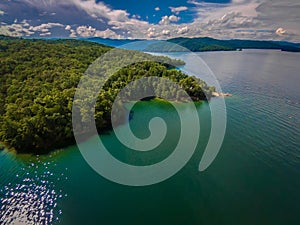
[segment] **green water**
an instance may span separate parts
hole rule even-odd
[[[91,225],[95,224],[116,225],[161,224],[190,225],[251,225],[255,224],[292,225],[300,225],[300,121],[299,62],[300,54],[285,53],[270,51],[211,53],[201,54],[218,78],[224,91],[234,93],[234,97],[226,99],[228,121],[226,134],[221,150],[216,159],[206,171],[199,173],[198,166],[210,133],[210,110],[207,102],[196,106],[200,118],[201,132],[198,146],[192,158],[185,167],[174,176],[161,183],[145,187],[132,187],[120,185],[104,179],[91,169],[75,146],[43,156],[14,155],[5,151],[0,152],[0,209],[0,224],[36,224]],[[178,117],[171,106],[154,101],[140,103],[134,107],[134,115],[130,125],[136,135],[142,138],[149,136],[148,121],[153,116],[163,117],[168,125],[167,137],[161,145],[152,152],[137,153],[123,147],[112,133],[100,136],[105,145],[115,157],[122,161],[137,165],[146,165],[161,161],[171,153],[180,135]],[[36,223],[29,219],[27,205],[31,205],[31,213],[39,215],[40,223]],[[212,99],[211,104],[219,104],[220,99]],[[189,118],[189,108],[184,111],[185,118]],[[184,58],[184,55],[179,54],[175,57]]]

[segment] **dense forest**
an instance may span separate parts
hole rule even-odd
[[[100,56],[113,48],[90,42],[74,40],[29,40],[5,38],[1,37],[0,43],[0,141],[20,152],[43,153],[53,149],[62,147],[72,144],[74,140],[72,126],[72,109],[74,94],[81,78],[89,66]],[[97,128],[102,130],[111,126],[110,112],[114,99],[118,92],[130,82],[138,78],[156,76],[169,78],[177,83],[195,100],[206,100],[214,89],[195,77],[190,77],[175,69],[176,66],[184,65],[182,61],[161,57],[157,63],[153,56],[143,53],[139,53],[149,56],[149,61],[134,64],[121,69],[110,78],[102,92],[100,92],[96,106],[95,117]]]

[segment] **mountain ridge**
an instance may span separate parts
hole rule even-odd
[[[151,52],[174,52],[178,51],[180,52],[189,50],[194,52],[211,51],[234,51],[244,49],[269,49],[286,51],[291,52],[300,52],[300,43],[296,43],[284,41],[260,40],[252,40],[234,39],[224,40],[207,37],[188,38],[182,37],[174,38],[166,40],[150,40],[136,39],[132,40],[128,39],[107,39],[95,37],[90,38],[81,38],[81,40],[85,40],[105,44],[114,47],[119,47],[123,45],[128,45],[134,42],[149,42],[143,50]],[[178,47],[174,49],[174,43],[183,47],[183,48]],[[166,45],[166,43],[170,43],[170,45]]]
[[[194,52],[217,51],[235,51],[245,49],[263,49],[278,50],[290,52],[300,52],[300,43],[296,43],[285,41],[261,40],[254,40],[232,39],[225,40],[217,39],[209,37],[195,37],[193,38],[181,37],[164,40],[156,40],[134,39],[113,39],[97,37],[88,37],[86,38],[76,38],[79,40],[93,42],[113,47],[117,47],[129,49],[133,50],[137,50],[149,52],[183,52],[190,51]],[[16,37],[12,37],[0,35],[0,40],[6,39],[17,39]],[[50,38],[55,40],[58,39],[68,39],[66,38]],[[46,39],[44,38],[38,38],[41,39]]]

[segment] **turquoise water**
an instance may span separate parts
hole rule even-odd
[[[145,187],[133,187],[123,186],[106,180],[93,171],[85,161],[76,147],[72,147],[52,153],[48,156],[14,155],[5,151],[0,152],[0,209],[0,224],[59,224],[68,225],[95,224],[116,225],[154,224],[229,225],[252,224],[295,225],[300,224],[300,93],[299,89],[300,75],[299,54],[270,51],[247,51],[243,52],[227,52],[199,53],[215,74],[219,81],[224,92],[233,93],[233,97],[225,99],[227,108],[227,130],[221,150],[216,159],[206,171],[199,173],[198,166],[209,137],[210,127],[210,110],[207,102],[196,106],[200,118],[201,132],[199,143],[193,157],[183,169],[174,176],[161,183]],[[167,157],[176,145],[179,134],[178,116],[170,106],[157,102],[142,102],[135,106],[133,119],[130,123],[133,130],[139,137],[146,137],[150,132],[146,129],[148,121],[152,116],[159,116],[166,119],[169,127],[166,139],[155,151],[140,153],[133,152],[121,145],[112,133],[100,136],[114,156],[122,161],[138,165],[145,165],[155,163]],[[199,72],[199,68],[188,62],[184,70]],[[209,82],[210,78],[204,69],[199,76]],[[220,104],[221,99],[212,99],[211,104]],[[185,54],[173,54],[174,57],[186,58]],[[188,108],[184,113],[187,119],[190,113]]]

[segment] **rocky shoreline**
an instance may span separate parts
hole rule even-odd
[[[228,93],[216,92],[212,92],[212,97],[232,97],[232,94]]]

